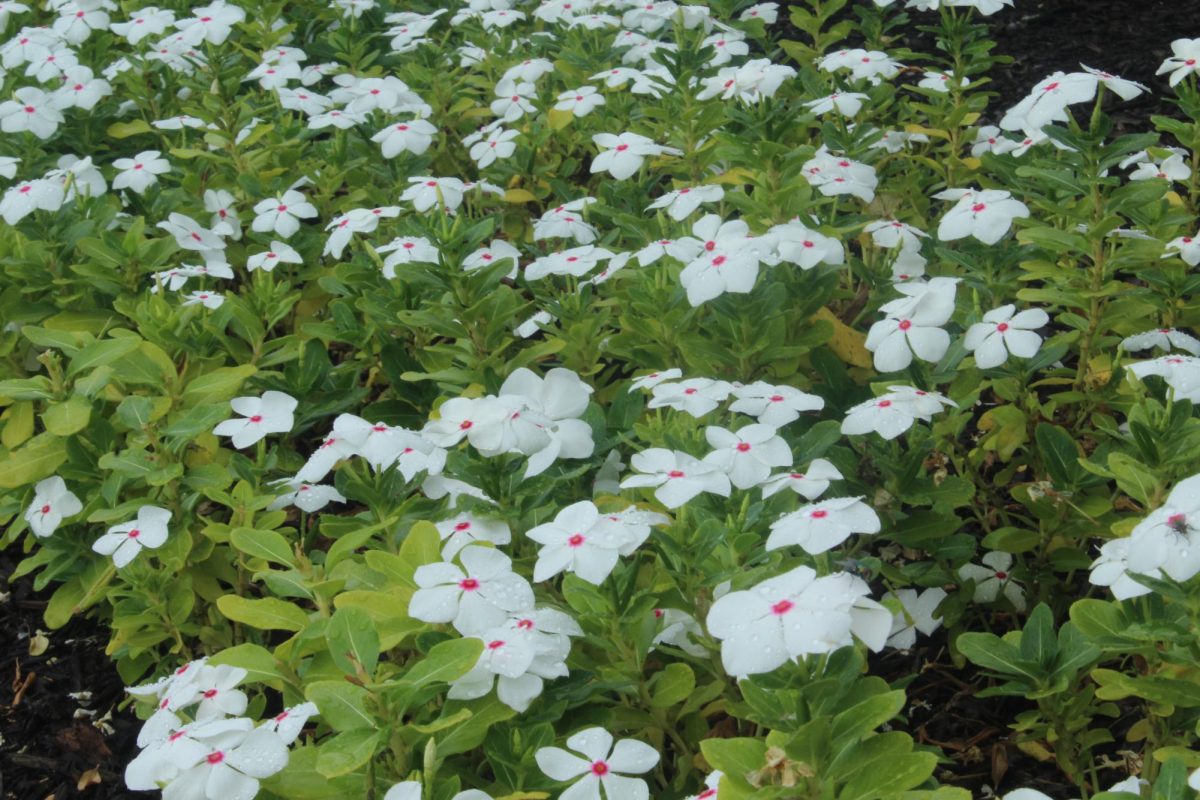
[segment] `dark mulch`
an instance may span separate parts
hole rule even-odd
[[[111,800],[139,797],[125,789],[122,777],[125,765],[136,752],[137,719],[115,708],[124,696],[123,685],[105,651],[109,632],[90,620],[76,619],[60,630],[45,632],[49,645],[40,655],[31,655],[31,640],[44,625],[42,619],[47,593],[33,593],[30,579],[21,579],[10,585],[5,578],[16,564],[12,553],[0,553],[0,593],[10,595],[0,603],[0,798],[7,800],[68,800],[72,798]]]

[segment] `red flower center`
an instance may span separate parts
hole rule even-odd
[[[263,419],[262,415],[257,415],[257,414],[250,417],[249,420],[252,423],[260,423]]]
[[[578,533],[576,533],[569,537],[567,542],[570,547],[580,547],[585,541],[585,537]]]
[[[785,398],[781,395],[776,394],[768,398],[772,402],[782,402]]]
[[[534,628],[534,624],[533,620],[529,619],[523,619],[517,622],[517,628],[524,630],[529,630]]]
[[[473,591],[479,588],[479,581],[473,578],[465,578],[458,583],[459,587],[465,591]]]
[[[225,759],[224,752],[218,751],[208,755],[206,759],[207,763],[214,766],[221,763]]]
[[[668,472],[668,478],[680,478],[685,476],[685,472],[678,470],[672,470]]]
[[[998,323],[996,330],[1001,333],[1005,332],[1009,329],[1009,325],[1006,323]]]
[[[203,698],[210,699],[214,697],[218,694],[218,690],[214,688],[215,689],[210,689],[203,692]]]
[[[615,148],[618,152],[622,152],[628,149],[629,146],[626,144],[620,144]]]
[[[468,430],[473,426],[473,422],[470,420],[465,420],[460,423],[460,430]]]
[[[877,407],[882,408],[889,408],[893,403],[889,400],[881,400],[877,405]]]
[[[591,772],[598,777],[604,777],[609,771],[609,767],[603,760],[598,760],[591,765]]]
[[[795,604],[791,600],[784,599],[771,606],[772,613],[778,616],[781,616],[785,614],[793,608]]]
[[[44,504],[41,509],[41,513],[44,515],[50,513],[52,507],[48,504]]]
[[[747,452],[751,449],[751,445],[745,442],[741,442],[737,444],[736,449],[739,452]]]
[[[471,526],[471,522],[464,521],[455,525],[455,531],[463,531],[469,529]]]
[[[995,577],[1000,580],[1006,580],[1008,576],[1006,572],[1002,571],[998,571],[995,573]]]
[[[972,206],[972,212],[978,213],[986,209],[986,205],[982,203],[977,203]]]
[[[489,642],[487,646],[489,650],[497,650],[503,647],[506,643],[502,640],[494,640]]]
[[[824,509],[818,509],[813,511],[811,515],[813,519],[820,519],[824,518],[828,516],[828,511]]]
[[[140,535],[140,530],[135,528],[129,531],[128,536],[131,539],[137,539]]]
[[[901,320],[898,325],[898,328],[903,331],[910,329],[912,325],[911,321],[907,320]]]

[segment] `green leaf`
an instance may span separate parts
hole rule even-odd
[[[357,675],[359,665],[368,677],[373,675],[378,662],[380,651],[380,641],[371,616],[364,610],[352,607],[343,607],[334,612],[326,628],[326,638],[331,656],[335,664],[348,675]]]
[[[743,787],[749,786],[745,776],[762,769],[766,763],[766,742],[762,739],[741,737],[743,738],[710,738],[701,740],[700,747],[705,760],[715,769],[720,770],[736,785]]]
[[[308,625],[308,614],[291,603],[274,598],[251,599],[232,595],[225,595],[217,599],[218,610],[229,620],[242,623],[261,630],[279,630],[300,631]]]
[[[963,656],[977,665],[1005,676],[1018,677],[1036,683],[1039,678],[1039,671],[1035,666],[1021,658],[1020,651],[1013,645],[992,634],[971,632],[961,634],[956,641],[956,646]]]
[[[63,402],[51,405],[42,415],[42,422],[48,432],[58,436],[70,436],[85,428],[89,422],[92,408],[88,400],[79,396],[74,396]]]
[[[277,689],[281,688],[284,675],[279,669],[279,662],[272,653],[262,646],[251,643],[244,643],[223,650],[210,657],[208,663],[213,666],[224,665],[239,667],[247,671],[247,681],[267,684]]]
[[[10,452],[8,458],[0,462],[0,489],[12,489],[32,483],[52,475],[67,457],[65,440],[50,433],[44,433],[36,436],[25,443],[22,447]]]
[[[86,346],[71,360],[66,373],[67,377],[71,377],[83,371],[115,362],[122,357],[138,349],[142,341],[139,337],[127,336],[122,338],[102,340],[95,342]]]
[[[688,665],[681,663],[671,663],[653,677],[650,687],[651,691],[651,700],[650,705],[655,708],[666,708],[682,702],[688,698],[694,690],[696,685],[695,675]]]
[[[223,403],[235,396],[244,381],[258,371],[251,363],[234,367],[222,367],[196,377],[188,383],[182,395],[182,407],[189,408],[195,406]]]
[[[316,769],[323,777],[332,778],[350,773],[370,760],[378,747],[382,736],[381,732],[368,729],[355,729],[340,733],[322,743],[319,748]]]
[[[1113,453],[1108,456],[1107,465],[1114,475],[1118,486],[1121,490],[1142,504],[1148,504],[1157,495],[1159,482],[1156,476],[1143,464],[1129,456],[1121,453]]]
[[[1151,792],[1151,800],[1190,800],[1196,796],[1188,786],[1188,777],[1185,764],[1181,759],[1170,759],[1162,766]]]
[[[437,754],[440,759],[472,750],[482,743],[487,733],[497,725],[516,716],[516,711],[505,705],[493,695],[482,701],[471,701],[470,706],[472,716],[437,742]],[[456,717],[459,712],[451,710],[458,704],[448,703],[444,713]]]
[[[401,684],[407,688],[418,689],[434,683],[448,683],[461,677],[474,667],[483,651],[484,645],[483,641],[472,637],[441,642],[430,649],[429,653],[419,661],[404,675]]]
[[[250,556],[264,559],[268,561],[290,567],[296,567],[295,555],[291,546],[285,538],[276,531],[245,528],[235,528],[230,534],[230,543],[238,550]]]
[[[44,620],[49,628],[54,629],[62,627],[75,615],[85,610],[100,600],[116,573],[111,561],[107,559],[99,559],[88,564],[84,571],[59,587],[51,597],[44,612]]]
[[[1038,665],[1044,669],[1051,665],[1057,653],[1057,642],[1053,622],[1053,615],[1049,607],[1044,603],[1039,603],[1030,615],[1022,631],[1020,646],[1020,657],[1024,660]]]
[[[831,737],[834,741],[852,743],[865,737],[896,716],[904,706],[905,694],[901,689],[871,696],[841,712],[834,718]]]
[[[1078,464],[1080,452],[1075,442],[1067,431],[1060,427],[1047,423],[1039,423],[1035,431],[1035,438],[1046,469],[1056,487],[1064,489],[1074,488],[1080,476],[1080,468]]]
[[[366,711],[366,703],[369,693],[361,687],[341,680],[335,681],[317,681],[308,685],[305,690],[306,699],[316,704],[323,720],[335,730],[345,731],[376,727],[376,720]]]

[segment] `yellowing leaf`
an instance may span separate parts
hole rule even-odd
[[[940,129],[934,129],[915,124],[909,124],[905,126],[905,132],[916,134],[923,134],[931,138],[949,139],[949,135],[947,131]]]
[[[740,185],[753,182],[755,174],[751,171],[744,168],[736,168],[723,173],[712,180],[712,183],[732,185]]]
[[[975,157],[970,157],[962,159],[963,166],[966,166],[972,170],[978,170],[981,166],[982,163],[980,159]]]
[[[526,203],[535,201],[536,197],[527,190],[518,188],[516,189],[508,189],[503,196],[504,201],[508,203]]]
[[[814,318],[829,322],[834,328],[833,336],[828,341],[829,348],[844,362],[852,366],[867,368],[872,367],[872,357],[865,347],[865,334],[851,328],[841,321],[827,308],[823,307],[814,314]]]
[[[107,134],[111,137],[121,139],[140,134],[149,133],[153,130],[146,121],[141,119],[137,119],[129,122],[120,122],[110,125],[107,129]]]
[[[1170,191],[1165,194],[1165,197],[1172,206],[1182,207],[1185,205],[1183,200],[1177,192],[1173,191]]]
[[[553,130],[560,130],[568,126],[574,118],[574,114],[570,111],[551,108],[548,113],[550,124]]]

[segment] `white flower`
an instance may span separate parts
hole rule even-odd
[[[224,303],[225,299],[223,295],[204,290],[196,290],[185,296],[181,304],[184,306],[201,305],[211,310],[218,308]]]
[[[1053,122],[1066,120],[1066,106],[1093,100],[1099,79],[1094,75],[1078,72],[1069,74],[1056,71],[1033,87],[1030,93],[1006,113],[999,124],[1002,129],[1010,131],[1038,131]]]
[[[132,158],[115,159],[112,166],[122,171],[112,180],[112,189],[117,190],[128,188],[141,195],[151,186],[157,184],[159,175],[170,171],[170,163],[165,159],[160,157],[160,152],[156,150],[142,151]]]
[[[391,124],[374,135],[371,140],[381,144],[383,158],[393,158],[403,151],[418,155],[422,155],[427,151],[437,133],[437,128],[422,118],[410,121]]]
[[[1200,265],[1200,232],[1193,236],[1180,236],[1167,243],[1163,258],[1170,258],[1172,253],[1168,251],[1174,250],[1183,261],[1190,266]]]
[[[278,714],[262,723],[261,728],[274,732],[285,745],[289,745],[297,739],[309,718],[318,714],[318,707],[313,702],[306,702],[285,709]]]
[[[387,244],[376,248],[376,252],[389,254],[384,260],[382,271],[383,276],[389,280],[396,277],[395,268],[398,265],[414,263],[438,263],[440,254],[436,247],[427,239],[423,237],[397,237]]]
[[[634,133],[626,132],[618,135],[603,133],[593,135],[592,140],[602,151],[593,159],[590,169],[592,173],[607,171],[615,180],[623,180],[632,176],[642,165],[646,157],[662,155],[683,155],[681,150],[656,144],[649,138]]]
[[[1148,375],[1161,376],[1174,392],[1176,398],[1188,399],[1194,403],[1200,402],[1200,357],[1171,355],[1154,359],[1127,364],[1125,369],[1143,381]]]
[[[817,458],[811,462],[806,472],[791,472],[774,475],[762,484],[763,499],[769,497],[786,488],[810,500],[814,500],[827,490],[831,481],[840,479],[844,477],[834,465],[825,459]]]
[[[845,262],[845,251],[841,242],[837,239],[809,229],[797,219],[774,226],[768,232],[766,237],[774,241],[774,258],[794,264],[806,270],[811,269],[822,263],[839,266]]]
[[[646,210],[665,208],[669,216],[676,221],[681,221],[696,211],[702,203],[719,202],[724,196],[724,189],[715,183],[691,187],[686,187],[669,192],[659,197],[648,206]]]
[[[24,516],[33,534],[38,537],[46,537],[51,535],[65,518],[73,516],[82,510],[82,502],[69,490],[61,477],[54,476],[42,480],[35,485],[35,495]]]
[[[553,368],[542,378],[526,368],[519,368],[511,373],[500,388],[498,397],[514,403],[509,423],[515,430],[525,425],[533,426],[520,438],[523,443],[515,449],[529,456],[525,478],[540,474],[559,458],[579,459],[591,457],[594,449],[591,427],[579,417],[586,411],[593,388],[582,381],[575,372],[564,368]]]
[[[1162,328],[1129,336],[1122,340],[1121,345],[1126,351],[1135,352],[1156,347],[1169,352],[1173,348],[1185,351],[1194,356],[1200,355],[1200,340],[1184,332],[1171,328]]]
[[[520,251],[507,241],[500,239],[493,239],[489,245],[478,249],[466,257],[462,263],[463,270],[469,272],[488,267],[503,259],[511,259],[511,269],[507,276],[509,280],[515,279],[518,275],[520,264]]]
[[[898,649],[909,649],[915,644],[917,631],[928,637],[942,625],[941,617],[934,617],[935,609],[948,594],[938,586],[924,590],[919,596],[915,589],[903,589],[885,594],[881,599],[885,601],[890,597],[899,602],[902,609],[895,614],[887,644]]]
[[[1015,218],[1025,218],[1029,216],[1028,208],[1021,202],[1012,198],[1009,192],[1001,190],[971,191],[960,198],[955,206],[948,211],[939,224],[937,235],[941,241],[950,241],[971,236],[986,244],[995,244],[1006,234]]]
[[[845,93],[836,93],[810,101],[806,101],[802,105],[809,109],[813,114],[820,116],[835,111],[844,117],[853,117],[857,115],[868,95],[864,93],[849,92]]]
[[[443,543],[441,554],[444,560],[450,561],[465,547],[476,542],[488,542],[497,546],[510,544],[511,540],[511,530],[508,524],[502,520],[482,517],[468,513],[462,513],[450,519],[441,521],[435,524]]]
[[[17,184],[6,191],[0,203],[0,214],[9,225],[14,225],[26,216],[36,210],[57,211],[65,201],[65,192],[60,182],[46,179],[36,179]]]
[[[235,448],[242,449],[256,443],[270,433],[289,433],[294,425],[293,413],[299,403],[296,399],[282,392],[268,390],[259,397],[239,397],[229,401],[234,413],[242,415],[243,419],[232,419],[219,423],[212,432],[219,436],[230,436]]]
[[[652,645],[666,644],[678,648],[695,657],[705,657],[709,651],[691,637],[702,637],[704,632],[696,619],[686,612],[676,609],[654,609],[654,615],[661,625],[661,629],[652,640]]]
[[[698,794],[690,796],[685,800],[722,800],[719,796],[719,785],[723,775],[722,771],[715,770],[707,776],[705,782],[706,789]],[[761,4],[764,5],[774,6],[777,4],[771,3]]]
[[[638,390],[651,390],[656,386],[666,381],[678,379],[682,376],[682,372],[678,367],[664,370],[652,372],[636,378],[632,381],[628,390],[630,392]]]
[[[1033,331],[1046,325],[1049,321],[1048,314],[1040,309],[1029,309],[1015,314],[1015,305],[1009,304],[985,313],[982,322],[973,324],[964,337],[964,347],[974,354],[977,366],[981,369],[989,369],[1003,364],[1010,354],[1022,358],[1032,358],[1041,346],[1041,337]]]
[[[1200,475],[1196,475],[1182,481],[1174,487],[1163,505],[1152,512],[1133,529],[1129,538],[1128,571],[1143,574],[1152,574],[1157,568],[1175,581],[1184,582],[1200,572]]]
[[[166,222],[159,222],[156,226],[175,236],[179,248],[206,253],[223,251],[226,246],[220,231],[207,229],[203,227],[192,218],[172,211]]]
[[[967,563],[958,570],[959,577],[964,580],[973,580],[975,584],[974,602],[993,603],[1001,592],[1008,599],[1016,611],[1022,612],[1027,608],[1021,586],[1011,579],[1012,555],[1001,551],[992,551],[981,557],[982,566]]]
[[[499,159],[505,159],[511,157],[516,149],[516,144],[512,141],[519,135],[519,131],[498,128],[488,133],[487,137],[471,146],[469,152],[470,157],[475,161],[478,168],[483,169],[489,166]]]
[[[762,381],[757,381],[751,384],[739,386],[733,389],[733,396],[738,399],[730,405],[729,410],[754,416],[762,424],[778,428],[798,419],[801,413],[807,411],[820,411],[824,406],[825,402],[823,398],[802,391],[790,386],[769,384]]]
[[[526,532],[529,538],[541,544],[533,578],[534,582],[542,582],[562,572],[570,572],[595,585],[600,585],[617,565],[622,548],[628,543],[630,536],[624,525],[616,524],[602,515],[591,501],[581,501],[559,511],[553,522],[542,524]]]
[[[1090,565],[1089,582],[1095,585],[1108,587],[1116,599],[1123,600],[1151,593],[1151,589],[1133,579],[1130,575],[1129,561],[1132,542],[1129,537],[1109,540],[1100,548],[1100,554]],[[1142,564],[1143,569],[1142,573],[1154,578],[1162,578],[1162,570],[1156,566],[1148,569]]]
[[[13,92],[14,99],[0,103],[0,132],[9,133],[27,131],[44,140],[54,134],[60,124],[65,121],[54,97],[35,87],[20,87]]]
[[[952,76],[946,73],[935,71],[926,71],[921,81],[918,82],[918,87],[928,89],[940,93],[949,93],[951,85]],[[960,82],[960,86],[967,86],[970,82],[969,78],[963,77]]]
[[[597,232],[595,228],[582,219],[581,212],[589,205],[596,202],[595,198],[586,197],[574,200],[546,211],[534,226],[534,239],[539,240],[551,238],[574,238],[578,244],[591,244],[597,237]]]
[[[111,527],[93,543],[92,550],[98,553],[112,556],[115,566],[120,568],[132,561],[143,548],[155,549],[165,543],[168,534],[167,523],[171,516],[171,511],[152,505],[145,505],[139,508],[136,520]]]
[[[941,409],[943,403],[954,404],[936,393],[910,389],[908,393],[891,392],[859,404],[848,410],[841,427],[841,433],[853,435],[874,431],[889,441],[895,438],[910,428],[914,421],[919,418],[928,420],[930,412],[916,402],[913,395],[922,400],[928,399],[931,404],[937,403],[936,411]]]
[[[647,404],[648,408],[670,407],[676,410],[683,411],[694,417],[699,418],[709,413],[728,397],[735,387],[726,381],[703,378],[691,378],[678,383],[656,382],[651,386],[653,396]]]
[[[557,97],[558,101],[554,107],[558,111],[569,111],[576,117],[582,117],[599,107],[607,103],[604,97],[594,86],[585,86],[580,88],[562,92]]]
[[[273,240],[268,251],[249,256],[247,260],[247,268],[249,272],[258,269],[270,272],[278,265],[282,263],[303,264],[303,259],[297,251],[289,245],[283,242]]]
[[[231,32],[234,25],[245,20],[246,14],[241,8],[227,3],[222,0],[216,0],[208,5],[191,9],[193,17],[176,22],[175,25],[182,33],[186,42],[195,48],[205,41],[215,45],[223,43]]]
[[[461,204],[465,188],[463,182],[456,178],[410,177],[408,180],[410,185],[400,197],[401,201],[412,201],[415,211],[424,212],[440,204],[450,211],[456,210]]]
[[[477,545],[465,547],[458,555],[463,567],[447,562],[422,565],[415,571],[414,580],[419,587],[410,600],[407,614],[415,619],[433,623],[451,623],[462,635],[472,635],[501,625],[510,613],[521,612],[533,608],[533,594],[529,582],[511,570],[511,560],[498,550]]]
[[[278,485],[282,485],[291,490],[275,499],[268,508],[274,510],[292,505],[307,513],[314,513],[322,509],[331,502],[346,503],[348,499],[332,486],[311,484],[291,478],[284,478],[272,482]]]
[[[193,800],[248,800],[258,794],[260,780],[281,771],[288,762],[287,747],[276,733],[264,727],[254,728],[251,720],[242,718],[199,721],[178,729],[171,737],[146,748],[127,767],[125,777],[127,785],[134,790],[163,790],[163,797]]]
[[[892,248],[898,247],[906,251],[918,251],[921,246],[921,239],[927,238],[928,234],[908,224],[895,220],[881,220],[869,224],[864,228],[864,232],[870,234],[873,242],[877,247]]]
[[[792,464],[792,451],[783,439],[777,435],[775,427],[767,424],[751,424],[742,427],[735,433],[717,426],[708,426],[705,430],[706,440],[714,449],[705,460],[716,465],[726,472],[733,486],[740,489],[748,489],[759,485],[769,477],[772,467],[780,467]]]
[[[1200,72],[1200,38],[1192,39],[1179,38],[1171,42],[1172,55],[1165,60],[1157,70],[1156,75],[1170,73],[1169,85],[1173,87],[1184,80],[1189,74]]]
[[[276,197],[263,200],[254,206],[253,212],[257,215],[252,224],[252,230],[256,232],[273,232],[285,238],[289,238],[299,231],[301,219],[314,218],[318,216],[317,210],[300,192],[290,189]]]
[[[668,508],[676,508],[684,504],[703,491],[727,497],[731,490],[729,476],[716,464],[707,460],[701,461],[685,453],[658,448],[651,448],[633,455],[630,461],[632,468],[641,474],[629,476],[620,483],[621,488],[640,487],[656,487],[655,497]]]
[[[813,158],[803,164],[802,169],[805,179],[825,196],[834,196],[850,194],[866,202],[873,201],[878,180],[873,167],[827,152],[823,146]]]
[[[689,303],[695,307],[725,293],[747,293],[752,290],[757,279],[763,252],[771,244],[763,238],[750,239],[748,225],[742,220],[722,221],[717,214],[708,214],[693,225],[693,235],[703,243],[703,248],[680,274],[680,281],[686,290]]]
[[[914,355],[924,361],[935,363],[944,356],[950,344],[950,335],[939,327],[947,322],[947,317],[938,309],[926,305],[916,307],[911,314],[900,318],[888,317],[872,325],[865,342],[866,349],[874,354],[874,367],[881,372],[896,372],[908,367]]]
[[[660,761],[658,752],[642,742],[630,739],[619,740],[614,747],[612,735],[602,728],[594,727],[576,733],[567,739],[566,747],[583,755],[582,757],[557,747],[543,747],[536,751],[535,758],[541,770],[554,781],[578,781],[560,796],[569,800],[599,800],[601,786],[608,800],[649,800],[649,787],[645,781],[627,775],[646,773]]]
[[[1182,154],[1174,153],[1158,162],[1148,157],[1139,163],[1136,168],[1129,176],[1130,180],[1164,179],[1169,181],[1186,183],[1191,178],[1191,169]]]
[[[798,660],[810,654],[826,653],[852,643],[852,636],[861,640],[874,652],[883,648],[891,627],[892,614],[867,596],[870,590],[861,578],[843,572],[817,578],[813,568],[801,566],[777,577],[766,580],[747,590],[730,592],[720,597],[711,607],[705,622],[710,634],[721,641],[722,661],[726,672],[737,677],[771,672],[790,659]]]
[[[863,497],[843,497],[825,500],[783,515],[771,525],[771,533],[766,543],[766,549],[770,551],[791,545],[798,545],[807,552],[815,556],[841,544],[853,533],[874,534],[881,530],[881,523],[878,516],[872,508],[861,501]]]

